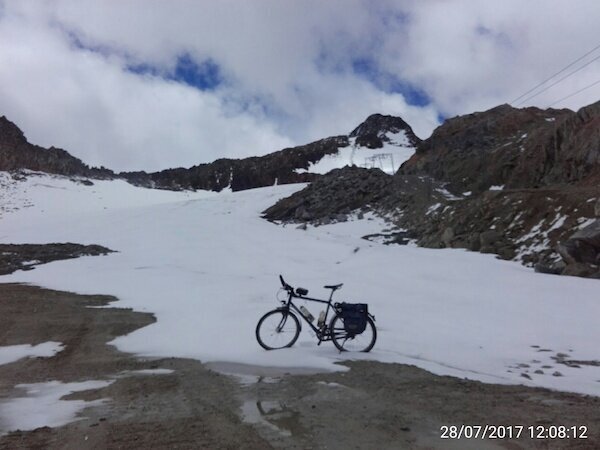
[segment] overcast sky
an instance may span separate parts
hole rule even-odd
[[[34,144],[62,147],[91,165],[103,165],[118,170],[155,170],[177,166],[189,166],[223,157],[258,155],[332,135],[348,133],[371,113],[401,115],[423,139],[446,117],[484,110],[513,100],[600,44],[600,1],[490,1],[262,0],[200,1],[126,0],[0,1],[0,113],[16,123]],[[553,106],[575,109],[600,99],[600,47],[552,81],[588,63],[586,67],[520,106],[533,105],[543,108],[599,80],[596,85]]]

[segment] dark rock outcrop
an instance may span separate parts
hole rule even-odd
[[[50,244],[0,244],[0,275],[9,274],[17,270],[32,270],[34,266],[58,260],[71,259],[83,256],[90,256],[105,255],[114,251],[98,245],[84,245],[72,243],[52,243]]]
[[[591,185],[600,182],[600,101],[578,111],[530,108],[518,109],[502,105],[487,111],[449,119],[419,146],[414,156],[403,165],[398,174],[424,174],[448,182],[450,190],[457,193],[467,191],[482,192],[495,185],[510,188],[537,188],[547,186],[580,183]]]
[[[374,149],[383,147],[384,142],[389,142],[388,133],[395,134],[404,131],[409,145],[415,147],[422,142],[414,133],[411,127],[401,117],[377,114],[373,114],[351,132],[349,137],[356,138],[356,145]]]
[[[114,177],[114,173],[110,170],[103,168],[91,168],[64,150],[53,147],[47,149],[29,143],[21,130],[3,115],[0,119],[0,170],[7,171],[25,169],[69,176],[78,176],[107,179]]]
[[[345,167],[340,169],[336,169],[321,177],[312,183],[303,190],[281,200],[263,212],[263,216],[270,220],[293,221],[321,223],[328,223],[345,220],[346,215],[357,209],[366,207],[371,204],[376,204],[383,196],[388,195],[393,179],[378,169],[368,169],[356,167]]]
[[[570,236],[558,244],[558,250],[566,265],[565,271],[570,274],[600,278],[600,199],[596,201],[595,210],[596,219]]]

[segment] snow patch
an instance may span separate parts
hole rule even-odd
[[[553,231],[554,230],[561,228],[564,224],[567,218],[567,215],[561,216],[558,213],[550,227],[546,232],[546,235]]]
[[[77,400],[62,400],[63,397],[76,392],[99,389],[109,385],[114,381],[91,381],[68,383],[63,383],[59,381],[48,381],[50,382],[17,385],[16,388],[25,390],[25,396],[14,398],[0,402],[0,436],[16,430],[31,430],[45,426],[56,427],[84,418],[77,416],[84,408],[101,405],[108,399],[100,399],[91,401]]]
[[[0,347],[0,365],[11,363],[23,358],[34,357],[52,357],[63,349],[63,344],[59,342],[50,341],[35,345],[25,344],[21,345],[5,346]]]
[[[550,222],[550,226],[546,230],[542,231],[545,220],[543,219],[530,230],[530,232],[516,240],[516,243],[523,243],[517,251],[516,261],[522,261],[524,256],[529,254],[543,251],[548,249],[550,245],[549,233],[563,226],[568,216],[557,213],[554,219]]]
[[[441,194],[448,200],[454,201],[457,200],[461,200],[461,197],[458,197],[448,191],[447,189],[443,188],[435,188],[435,191]]]
[[[318,381],[317,384],[322,385],[329,387],[338,388],[347,388],[347,387],[341,384],[336,382],[332,382]]]
[[[385,142],[382,148],[374,149],[370,149],[366,147],[357,146],[355,142],[357,138],[351,138],[349,147],[339,148],[337,153],[326,155],[317,162],[310,164],[308,169],[296,169],[295,173],[311,173],[324,174],[336,169],[348,166],[355,166],[373,168],[378,168],[387,173],[392,174],[407,160],[414,154],[415,148],[411,146],[403,131],[396,134],[389,133],[386,135],[390,140],[390,142]]]
[[[587,227],[588,226],[595,222],[598,219],[592,218],[588,218],[582,217],[578,219],[578,224],[575,228],[576,230],[580,230]]]
[[[437,210],[443,204],[439,203],[437,203],[429,207],[425,214],[428,215],[429,215]]]

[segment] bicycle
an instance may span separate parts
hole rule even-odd
[[[318,339],[318,345],[325,341],[331,341],[339,351],[352,351],[369,352],[374,346],[377,336],[376,328],[374,323],[375,317],[368,313],[365,305],[351,305],[344,303],[332,303],[333,295],[344,284],[329,285],[323,287],[331,290],[330,298],[326,300],[308,297],[308,290],[300,287],[295,289],[291,286],[279,275],[283,290],[287,291],[287,300],[281,300],[282,306],[266,313],[259,321],[256,328],[256,337],[259,344],[266,350],[272,350],[292,347],[298,338],[301,330],[301,324],[297,316],[298,315],[309,325]],[[360,313],[366,315],[366,324],[363,323],[364,331],[352,331],[352,319],[347,313],[348,307],[363,306],[365,310]],[[316,327],[313,323],[314,318],[304,306],[299,307],[294,303],[294,299],[321,303],[327,305],[326,309],[320,313]],[[326,321],[331,310],[334,314],[328,325]]]

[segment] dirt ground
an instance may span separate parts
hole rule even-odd
[[[67,400],[86,400],[107,399],[104,403],[83,409],[77,421],[58,427],[3,433],[0,417],[0,449],[197,448],[215,449],[318,448],[326,449],[471,448],[600,448],[600,398],[515,386],[493,385],[434,375],[412,366],[366,362],[346,362],[349,371],[332,373],[288,373],[282,370],[223,363],[203,364],[199,361],[173,358],[157,359],[138,358],[119,352],[106,342],[156,321],[152,315],[119,308],[117,299],[101,295],[85,296],[14,284],[0,284],[0,346],[60,341],[65,348],[53,357],[24,359],[0,366],[0,406],[24,394],[17,384],[59,380],[65,382],[92,380],[113,380],[109,386],[68,395]],[[441,439],[441,426],[462,425],[521,425],[525,427],[519,439]],[[531,439],[527,426],[582,425],[587,427],[587,439]],[[171,369],[158,374],[133,371]],[[92,308],[115,301],[109,308]]]

